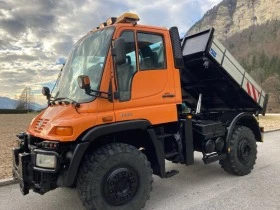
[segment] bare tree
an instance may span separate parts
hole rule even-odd
[[[18,99],[18,103],[16,109],[21,110],[32,110],[33,108],[31,102],[32,104],[33,98],[33,97],[31,93],[31,88],[29,87],[25,87],[20,95]]]

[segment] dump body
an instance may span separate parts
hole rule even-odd
[[[181,71],[182,96],[185,103],[191,108],[195,108],[198,102],[199,94],[202,94],[202,111],[224,111],[235,110],[265,114],[268,96],[264,91],[243,68],[230,53],[214,36],[214,29],[211,29],[186,37],[182,41],[182,50],[185,66]]]

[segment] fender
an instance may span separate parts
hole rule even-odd
[[[136,120],[134,121],[128,121],[120,122],[93,127],[92,129],[88,130],[86,134],[81,137],[80,142],[76,147],[73,153],[70,163],[69,169],[59,177],[57,184],[59,186],[70,186],[74,184],[79,167],[84,154],[91,143],[101,136],[115,133],[123,131],[131,130],[140,129],[144,131],[149,135],[151,139],[151,143],[152,143],[155,150],[156,160],[157,163],[153,173],[161,177],[165,177],[164,148],[160,141],[156,139],[155,131],[151,128],[147,128],[152,125],[146,120]]]
[[[90,143],[91,142],[85,142],[77,145],[73,153],[70,163],[68,171],[64,171],[59,177],[57,181],[57,185],[61,187],[66,187],[71,186],[74,184],[79,167],[81,161],[84,155],[84,154],[88,147]]]
[[[131,121],[125,121],[102,125],[94,127],[87,132],[81,139],[81,142],[92,141],[104,135],[111,134],[123,131],[138,129],[140,129],[146,131],[149,125],[150,127],[151,123],[146,120],[135,120]]]
[[[256,137],[256,140],[260,142],[262,141],[262,135],[259,126],[258,122],[254,116],[251,115],[253,114],[247,113],[241,113],[237,115],[236,115],[234,119],[231,122],[227,129],[228,129],[228,135],[227,133],[226,144],[228,148],[228,146],[229,140],[233,133],[234,127],[238,124],[236,123],[240,123],[240,125],[243,125],[248,127],[252,130]]]

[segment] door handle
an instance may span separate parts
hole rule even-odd
[[[175,97],[175,94],[166,93],[162,95],[162,98],[171,98]]]

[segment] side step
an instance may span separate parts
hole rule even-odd
[[[167,171],[165,175],[165,178],[170,178],[178,174],[180,172],[176,170],[170,170],[172,171]]]
[[[223,154],[217,155],[219,154],[215,154],[213,155],[209,155],[202,158],[204,159],[202,159],[204,163],[205,164],[209,164],[219,160],[225,159],[227,155],[228,154]]]
[[[175,156],[175,155],[179,155],[179,153],[177,152],[173,152],[175,153],[169,153],[165,155],[166,160],[167,159]]]

